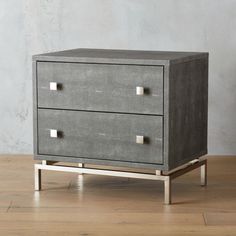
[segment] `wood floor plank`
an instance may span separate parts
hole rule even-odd
[[[222,225],[220,226],[229,225],[236,226],[236,213],[231,213],[229,212],[225,213],[219,212],[213,213],[205,212],[204,215],[205,221],[207,225],[215,226],[216,225]]]
[[[204,188],[200,187],[199,171],[195,170],[173,181],[173,205],[167,206],[163,204],[163,182],[103,176],[86,175],[82,177],[72,173],[43,172],[43,191],[35,192],[33,186],[33,161],[31,155],[1,155],[0,160],[0,235],[70,235],[158,235],[184,235],[189,236],[208,235],[212,236],[225,235],[236,236],[236,157],[209,157],[208,171],[208,186]]]
[[[4,213],[8,211],[9,207],[0,207],[0,213],[4,212]]]
[[[217,226],[170,226],[164,225],[164,226],[148,224],[143,225],[129,224],[99,224],[79,223],[81,224],[73,223],[43,223],[39,224],[39,222],[29,223],[29,225],[27,221],[23,222],[17,222],[15,227],[13,229],[11,224],[6,226],[5,228],[0,229],[1,235],[15,235],[11,233],[14,233],[19,236],[21,231],[23,235],[34,235],[32,234],[41,235],[102,235],[112,235],[116,236],[125,235],[129,236],[135,235],[144,236],[148,235],[173,236],[200,236],[198,235],[211,236],[219,235],[228,236],[235,236],[236,231],[236,227],[230,226],[221,227]]]
[[[80,213],[70,213],[72,212],[62,213],[11,213],[0,213],[0,226],[2,226],[6,223],[25,221],[32,222],[36,221],[39,222],[56,222],[69,223],[73,222],[82,223],[88,223],[95,224],[99,223],[116,224],[148,224],[161,225],[165,224],[178,225],[205,225],[204,220],[202,214],[197,213],[193,214],[189,213],[189,214],[180,213],[172,214],[167,214],[163,215],[162,213],[104,213]]]

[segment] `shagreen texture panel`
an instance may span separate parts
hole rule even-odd
[[[82,157],[113,160],[162,164],[162,117],[137,115],[119,114],[95,112],[87,112],[39,109],[38,114],[39,151],[40,154],[77,157]],[[59,134],[59,138],[50,138],[50,129],[58,130]],[[144,144],[136,143],[136,136],[144,136]]]
[[[169,118],[170,122],[169,131],[169,140],[170,144],[169,155],[169,163],[170,167],[175,167],[186,162],[191,160],[194,156],[198,157],[207,153],[207,120],[208,114],[207,110],[208,98],[208,61],[207,57],[202,59],[194,60],[179,64],[171,65],[170,70],[170,82],[169,99],[170,109]]]
[[[163,66],[146,66],[124,65],[91,64],[77,63],[60,63],[38,62],[38,103],[39,107],[86,110],[92,110],[135,113],[160,114],[163,114]],[[57,91],[50,91],[49,86],[50,82],[57,82],[59,86]],[[136,94],[136,87],[140,87],[140,86],[144,88],[144,93],[141,97]]]
[[[34,102],[34,158],[41,160],[61,161],[100,164],[107,165],[150,168],[158,170],[170,170],[207,153],[207,124],[208,102],[208,53],[188,52],[170,52],[88,49],[71,50],[38,55],[33,56]]]

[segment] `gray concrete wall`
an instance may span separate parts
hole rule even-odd
[[[56,50],[83,47],[159,50],[209,51],[210,55],[209,108],[209,154],[236,154],[236,29],[236,0],[230,0],[101,0],[0,0],[0,132],[0,153],[32,153],[32,108],[31,55]]]

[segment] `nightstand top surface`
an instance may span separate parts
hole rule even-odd
[[[131,50],[125,50],[103,49],[97,49],[79,48],[77,49],[67,50],[35,55],[33,57],[34,60],[51,61],[62,61],[75,62],[108,63],[127,63],[136,64],[134,63],[141,64],[162,64],[177,63],[187,61],[194,59],[208,56],[208,53],[204,52],[187,52],[165,51],[153,51]]]

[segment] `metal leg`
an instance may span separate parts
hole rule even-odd
[[[80,168],[84,168],[85,164],[84,166],[84,163],[78,163],[78,167]],[[83,175],[83,173],[79,173],[79,175]]]
[[[133,172],[121,171],[93,168],[88,168],[82,163],[78,163],[78,167],[61,165],[53,165],[54,163],[46,161],[43,161],[42,164],[35,164],[35,190],[41,190],[41,171],[44,170],[60,171],[65,172],[71,172],[81,174],[92,174],[108,176],[113,176],[131,178],[145,179],[154,180],[164,181],[164,204],[171,204],[171,188],[172,180],[188,172],[200,167],[201,169],[201,185],[206,187],[207,181],[207,160],[201,160],[199,161],[195,161],[182,167],[172,171],[168,172],[157,170],[153,173]],[[81,181],[83,180],[82,176],[78,176]]]
[[[200,171],[201,181],[201,186],[206,186],[207,184],[207,161],[205,164],[200,167]]]
[[[167,204],[171,204],[171,178],[168,176],[166,176],[166,180],[164,182],[164,203]]]
[[[36,191],[40,191],[41,189],[41,169],[40,169],[35,166],[35,189]]]

